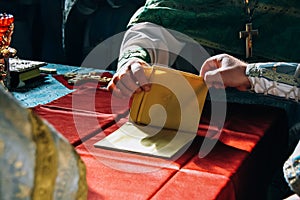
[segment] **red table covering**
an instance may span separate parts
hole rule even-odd
[[[125,152],[95,148],[93,144],[114,131],[127,121],[128,105],[121,101],[113,106],[114,113],[111,108],[111,95],[107,90],[83,86],[78,88],[72,93],[45,105],[38,106],[32,109],[44,119],[49,121],[53,126],[71,142],[87,166],[87,180],[89,187],[88,199],[199,199],[203,200],[218,199],[265,199],[264,193],[273,171],[282,165],[283,161],[282,149],[287,146],[287,121],[283,110],[276,108],[254,105],[228,104],[225,122],[218,141],[210,153],[203,158],[199,158],[199,150],[206,135],[210,118],[210,106],[209,102],[205,105],[199,126],[198,135],[193,143],[183,155],[176,159],[166,159]]]

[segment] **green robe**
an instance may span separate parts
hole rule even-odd
[[[225,0],[227,1],[214,0],[147,0],[146,4],[136,12],[129,23],[128,27],[141,22],[151,22],[162,26],[166,28],[175,30],[183,33],[189,36],[204,46],[217,50],[239,56],[243,58],[245,54],[245,39],[239,39],[239,32],[245,29],[245,25],[249,19],[248,15],[245,10],[244,0]],[[273,0],[259,0],[255,6],[254,2],[250,0],[250,5],[254,5],[254,10],[252,19],[253,29],[258,29],[259,35],[253,37],[253,56],[262,60],[287,61],[300,62],[300,41],[298,38],[300,35],[300,1],[294,0],[285,1]]]

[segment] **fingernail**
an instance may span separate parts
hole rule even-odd
[[[148,92],[146,91],[150,91],[151,88],[150,85],[146,85],[143,87],[144,91]]]
[[[142,90],[140,87],[136,89],[135,92],[136,93],[140,93]]]

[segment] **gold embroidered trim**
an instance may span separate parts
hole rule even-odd
[[[253,64],[248,64],[246,71],[246,75],[248,76],[255,77],[262,77],[272,81],[276,81],[277,82],[286,84],[297,87],[300,87],[299,83],[297,81],[293,75],[292,75],[281,73],[276,72],[276,68],[275,64],[274,67],[272,70],[268,68],[260,68],[260,65],[255,63],[251,63]]]
[[[48,127],[44,124],[42,120],[35,115],[30,109],[29,112],[29,119],[32,123],[32,129],[33,139],[36,145],[36,157],[35,174],[34,187],[32,195],[32,199],[39,199],[48,200],[46,199],[52,200],[54,191],[56,178],[57,174],[58,160],[58,155],[57,150],[50,131]]]
[[[78,188],[77,192],[76,197],[77,200],[86,200],[87,198],[87,193],[88,189],[86,179],[86,169],[85,165],[82,160],[78,157],[77,160],[78,169],[79,175]]]

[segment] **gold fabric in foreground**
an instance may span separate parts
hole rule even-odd
[[[0,143],[0,190],[1,198],[6,199],[41,199],[45,200],[50,199],[77,199],[82,200],[87,199],[86,169],[81,159],[70,143],[49,124],[30,110],[21,107],[15,99],[9,93],[4,91],[3,87],[0,87]]]

